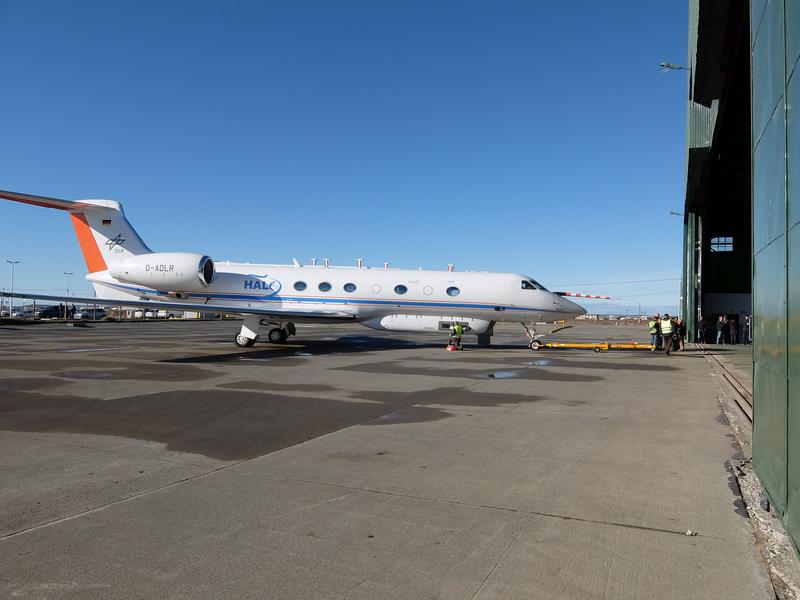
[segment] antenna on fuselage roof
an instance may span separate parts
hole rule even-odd
[[[301,267],[301,265],[297,259],[295,258],[293,258],[293,266],[296,267]]]
[[[311,266],[316,266],[317,260],[317,258],[315,257],[310,259],[311,261]]]
[[[453,272],[455,268],[455,265],[453,264],[448,264],[448,272]]]
[[[389,262],[384,262],[383,264],[383,268],[386,269],[390,268],[389,267]]]
[[[356,267],[360,269],[363,267],[363,258],[357,258],[356,261]]]

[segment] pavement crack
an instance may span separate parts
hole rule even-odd
[[[473,503],[448,499],[423,496],[355,486],[349,486],[342,484],[287,477],[272,477],[268,478],[299,483],[319,485],[347,490],[376,494],[393,497],[435,502],[468,508],[475,508],[499,511],[515,514],[543,517],[576,522],[602,525],[657,533],[661,533],[688,537],[685,529],[680,530],[663,528],[606,520],[600,520],[568,515],[485,504]],[[728,542],[740,542],[733,539],[697,533],[691,536]]]
[[[483,579],[480,585],[470,597],[469,600],[473,600],[485,587],[488,581],[494,573],[500,564],[504,559],[510,550],[519,538],[526,525],[528,520],[527,514],[523,519],[517,531],[503,551],[497,559],[489,571]]]
[[[125,503],[150,494],[162,491],[169,488],[202,478],[250,461],[255,460],[260,457],[257,457],[228,464],[174,481],[115,500],[42,523],[32,526],[20,529],[0,536],[0,542],[7,540],[14,537],[42,529],[94,513],[99,512],[111,507]]]

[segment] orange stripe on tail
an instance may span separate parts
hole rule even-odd
[[[92,231],[83,213],[72,213],[70,216],[84,257],[89,273],[107,270],[107,266],[98,247]]]

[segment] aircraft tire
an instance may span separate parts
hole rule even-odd
[[[274,328],[268,331],[268,339],[270,343],[277,344],[281,344],[285,343],[288,337],[288,334],[285,329],[278,328]]]
[[[240,348],[251,347],[255,344],[257,338],[249,338],[239,333],[235,335],[234,340],[235,344]]]
[[[535,340],[530,342],[530,349],[535,351],[540,349],[542,345],[540,341]]]

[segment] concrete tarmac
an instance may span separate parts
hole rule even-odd
[[[0,326],[0,598],[370,598],[773,598],[728,461],[739,455],[704,356],[693,351],[665,356],[647,352],[529,351],[522,334],[506,328],[493,339],[496,348],[444,352],[445,337],[371,332],[358,326],[302,327],[285,347],[260,344],[244,351],[231,345],[237,322],[163,322],[155,323],[99,323],[83,329],[64,325]],[[552,339],[648,339],[645,327],[577,324]]]

